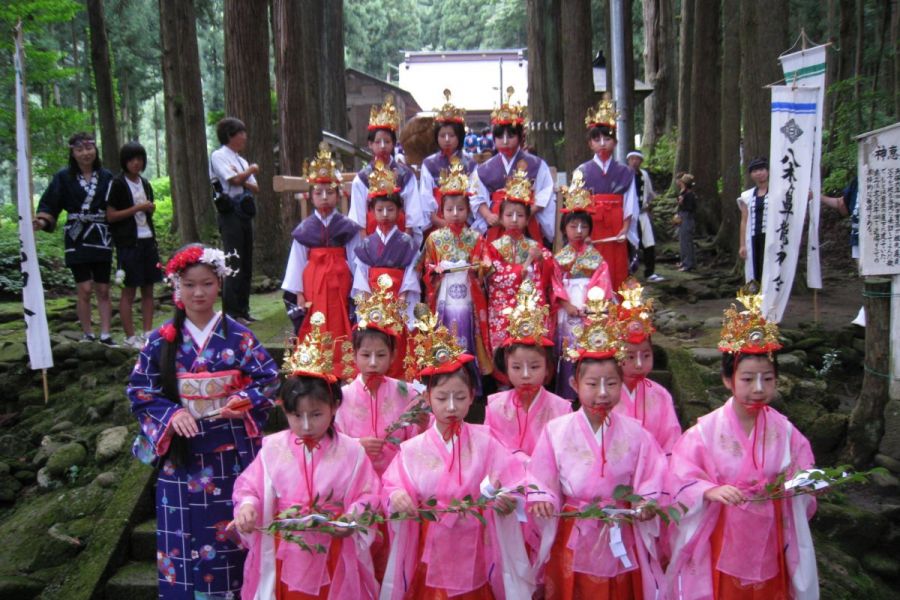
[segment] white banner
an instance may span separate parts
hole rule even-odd
[[[17,192],[23,288],[23,305],[26,330],[26,339],[31,368],[36,370],[51,368],[53,364],[42,284],[32,225],[31,175],[28,146],[28,133],[25,113],[26,103],[24,84],[24,44],[20,26],[16,36],[16,50],[14,58],[15,70],[15,90],[17,165]]]
[[[821,184],[821,165],[823,114],[825,104],[825,76],[826,72],[827,46],[821,45],[780,57],[786,85],[816,89],[818,93],[816,100],[816,115],[813,157],[811,168],[811,179],[810,188],[814,196],[809,205],[809,218],[807,242],[807,286],[813,289],[822,289],[822,281],[820,260],[819,229]]]
[[[891,126],[858,136],[859,209],[860,269],[861,275],[900,275],[900,122]]]
[[[772,89],[771,116],[770,178],[762,280],[763,312],[767,318],[775,322],[781,321],[793,285],[808,200],[814,146],[817,90],[775,85]]]

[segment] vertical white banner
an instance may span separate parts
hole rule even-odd
[[[775,85],[772,89],[771,116],[770,179],[762,278],[763,312],[773,322],[781,322],[790,294],[795,275],[807,206],[814,146],[817,90]]]
[[[36,370],[53,367],[53,362],[44,302],[44,297],[32,223],[31,174],[28,147],[28,135],[25,111],[27,102],[24,85],[24,46],[21,25],[16,32],[14,61],[15,69],[15,92],[17,165],[17,194],[20,240],[20,261],[23,283],[23,306],[26,329],[26,339],[31,368]]]
[[[810,188],[814,196],[809,205],[809,218],[807,242],[807,286],[813,289],[822,289],[822,281],[820,258],[819,229],[821,185],[821,165],[823,117],[825,97],[825,76],[826,72],[827,46],[821,45],[780,57],[786,85],[814,89],[818,92],[816,100],[816,116],[813,158],[811,166],[811,177]]]

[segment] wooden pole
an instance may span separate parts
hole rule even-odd
[[[49,390],[47,370],[45,367],[42,371],[42,377],[44,397],[45,401],[45,405],[49,403]]]
[[[819,324],[819,312],[818,293],[818,289],[813,289],[813,295],[814,323]]]

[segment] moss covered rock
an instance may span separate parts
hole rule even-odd
[[[87,457],[87,452],[84,446],[76,442],[72,442],[63,445],[56,449],[50,456],[47,462],[46,467],[49,474],[54,477],[59,478],[65,475],[71,467],[76,466],[80,467],[85,464]]]

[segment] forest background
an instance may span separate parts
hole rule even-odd
[[[15,161],[12,30],[20,18],[24,23],[35,195],[40,193],[52,174],[66,164],[66,139],[73,131],[96,131],[104,164],[118,171],[118,147],[128,140],[139,140],[149,152],[147,172],[161,201],[158,221],[164,222],[163,249],[216,236],[207,175],[207,156],[217,145],[212,125],[226,113],[244,119],[252,135],[245,155],[261,166],[258,229],[256,259],[260,272],[277,279],[282,273],[290,231],[300,213],[271,190],[273,174],[299,174],[303,159],[312,155],[324,129],[345,136],[347,129],[344,71],[348,66],[394,82],[402,50],[526,48],[529,61],[529,114],[534,121],[564,121],[564,132],[534,131],[527,142],[553,166],[569,170],[587,157],[580,122],[594,98],[589,69],[598,52],[610,57],[610,0],[134,0],[6,0],[0,8],[0,90],[0,165],[0,294],[18,292],[17,236],[15,232]],[[659,182],[667,182],[673,172],[685,169],[696,176],[701,204],[697,233],[714,237],[714,247],[725,256],[736,254],[738,214],[735,199],[746,182],[744,166],[750,157],[767,154],[769,145],[769,91],[764,86],[782,79],[777,56],[791,47],[801,48],[800,31],[816,43],[829,43],[823,167],[825,193],[838,193],[853,176],[856,160],[855,135],[896,121],[900,112],[900,8],[899,0],[625,0],[626,79],[639,78],[654,86],[654,93],[634,110],[634,131],[641,133],[648,166]],[[46,267],[55,265],[61,253],[59,236],[41,236],[40,253]],[[47,287],[68,285],[66,270],[44,268]],[[564,136],[575,130],[575,142]]]

